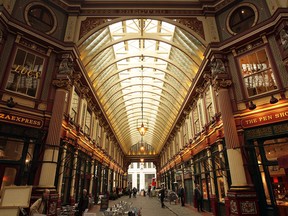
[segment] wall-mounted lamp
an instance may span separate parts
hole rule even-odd
[[[278,99],[273,96],[275,95],[272,95],[270,100],[270,104],[274,104],[278,102]]]
[[[253,102],[254,101],[250,101],[249,103],[249,107],[248,105],[249,110],[253,110],[257,107],[256,106]]]
[[[17,104],[17,102],[14,102],[13,98],[11,96],[10,99],[7,100],[6,105],[10,108],[12,108],[16,106]]]

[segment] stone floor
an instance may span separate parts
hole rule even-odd
[[[190,215],[197,216],[212,216],[212,213],[208,212],[203,212],[199,213],[195,208],[189,205],[187,205],[183,207],[179,204],[170,203],[168,202],[164,202],[165,204],[165,208],[161,208],[161,205],[160,200],[155,197],[142,196],[138,196],[135,198],[130,198],[127,196],[122,196],[122,197],[116,200],[109,200],[109,207],[114,205],[120,202],[121,201],[132,202],[134,207],[141,208],[142,208],[142,216],[187,216],[185,215],[190,216]],[[100,216],[104,215],[102,211],[100,211],[100,205],[94,205],[94,207],[88,212],[95,213],[96,213],[96,216]]]

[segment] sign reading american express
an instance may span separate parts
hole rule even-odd
[[[8,114],[2,113],[0,111],[0,121],[4,121],[6,122],[15,124],[19,124],[32,127],[41,128],[43,124],[43,121],[41,120],[36,119],[28,117],[20,116],[12,114]]]

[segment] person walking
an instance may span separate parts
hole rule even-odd
[[[42,197],[38,199],[31,205],[30,210],[30,216],[33,216],[35,214],[48,214],[48,203],[49,199],[50,191],[49,189],[45,189],[43,192]]]
[[[132,190],[132,182],[128,182],[128,190],[129,198],[131,198]]]
[[[83,189],[82,195],[79,200],[78,204],[79,216],[82,216],[83,212],[87,209],[88,209],[89,201],[89,197],[87,193],[87,190],[85,189]]]
[[[164,202],[165,194],[165,190],[164,185],[161,185],[161,190],[159,192],[160,196],[161,206],[163,208],[165,208]]]
[[[133,197],[136,198],[137,191],[138,190],[134,187],[132,191],[133,193]]]
[[[184,187],[183,189],[182,185],[180,185],[179,190],[179,195],[181,202],[181,206],[185,206],[184,193],[185,195],[184,191]]]
[[[201,212],[205,211],[203,209],[203,195],[200,189],[199,183],[198,185],[197,183],[194,191],[194,195],[196,200],[196,204],[198,212],[203,211]]]

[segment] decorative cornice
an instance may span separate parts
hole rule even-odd
[[[181,18],[176,20],[176,22],[177,22],[187,27],[195,32],[205,40],[205,35],[202,21],[199,20],[195,17],[191,18]]]
[[[83,21],[82,21],[80,29],[80,34],[79,38],[81,38],[85,35],[91,30],[95,28],[100,25],[105,23],[108,22],[108,18],[106,17],[107,18],[92,17],[88,17]]]
[[[228,88],[232,85],[232,81],[229,79],[217,79],[213,80],[213,85],[215,90],[217,91],[222,88]]]
[[[70,79],[66,78],[67,79],[63,78],[58,78],[60,79],[56,79],[52,81],[52,85],[56,87],[57,88],[61,88],[66,90],[70,90],[72,86],[72,83]]]
[[[81,89],[81,93],[84,95],[87,95],[89,92],[89,88],[87,86],[83,86]]]

